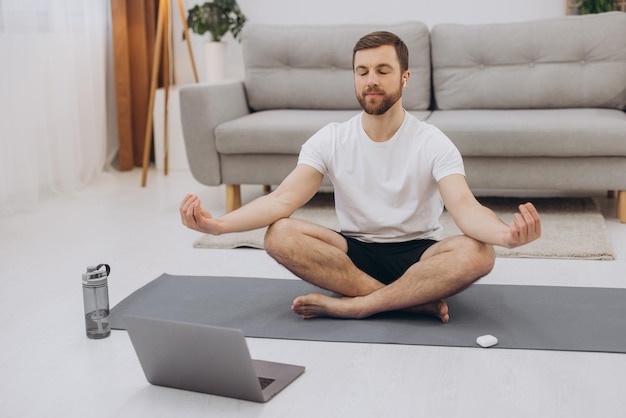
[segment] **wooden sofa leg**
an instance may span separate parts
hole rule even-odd
[[[618,192],[617,199],[617,216],[619,220],[623,223],[626,223],[626,190],[621,190]]]
[[[263,190],[265,194],[269,194],[271,191],[271,185],[263,185]]]
[[[614,190],[608,190],[607,193],[607,198],[612,199],[616,198],[618,194],[618,191]]]
[[[231,212],[241,207],[241,194],[240,185],[226,184],[226,211]]]

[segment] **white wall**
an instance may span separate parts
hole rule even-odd
[[[259,23],[308,24],[341,23],[370,23],[374,22],[389,23],[408,20],[419,20],[430,26],[439,23],[474,23],[518,21],[539,18],[564,15],[564,0],[473,0],[386,0],[377,2],[358,0],[318,0],[314,1],[282,0],[238,0],[239,5],[250,20]]]
[[[291,0],[238,0],[239,5],[249,22],[269,24],[332,24],[355,23],[392,23],[410,20],[417,20],[425,23],[430,27],[440,23],[462,23],[466,24],[522,21],[563,16],[565,12],[565,0],[446,0],[386,0],[374,2],[359,0],[317,0],[313,1]],[[186,47],[181,40],[182,25],[178,11],[177,1],[172,0],[173,4],[175,62],[177,78],[176,83],[180,85],[194,82]],[[226,78],[243,78],[243,67],[240,45],[228,35]],[[193,48],[201,82],[203,78],[202,37],[192,34]],[[206,0],[184,0],[185,12],[196,4]]]

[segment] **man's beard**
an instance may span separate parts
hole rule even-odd
[[[366,90],[363,94],[357,94],[357,99],[363,110],[367,113],[371,115],[381,115],[386,113],[401,97],[402,88],[400,88],[391,94],[384,93],[382,100],[379,104],[375,104],[366,100],[366,95],[371,92],[383,93],[382,91],[377,89],[370,89]]]

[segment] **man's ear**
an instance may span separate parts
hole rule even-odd
[[[410,77],[410,71],[407,70],[402,76],[403,87],[406,87],[408,81]]]

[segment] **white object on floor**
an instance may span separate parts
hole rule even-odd
[[[495,345],[499,342],[498,341],[496,337],[492,335],[482,335],[484,336],[479,336],[476,341],[478,345],[479,345],[484,348],[487,348]]]

